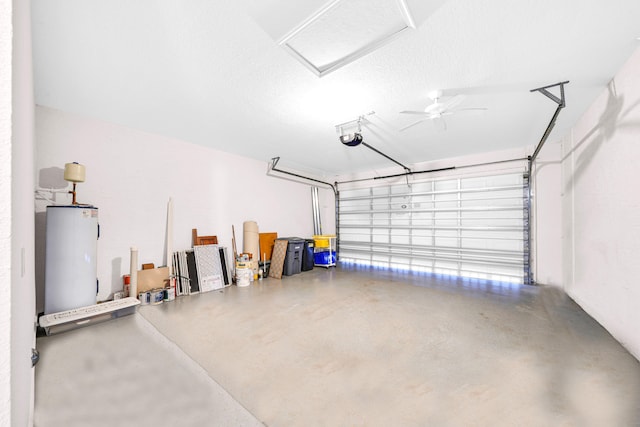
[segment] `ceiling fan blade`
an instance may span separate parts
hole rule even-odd
[[[445,102],[443,104],[444,108],[443,109],[444,111],[453,109],[462,103],[462,102],[465,98],[465,96],[460,94],[454,96]]]
[[[435,102],[427,106],[424,111],[427,114],[436,114],[440,113],[445,110],[445,104],[441,103],[436,100]]]
[[[424,111],[417,111],[406,110],[399,112],[402,114],[406,114],[421,115],[426,116],[424,115],[429,115],[429,113]]]
[[[455,114],[467,114],[480,113],[489,110],[486,108],[461,108],[457,109],[448,111],[448,113]]]
[[[435,98],[433,103],[429,105],[425,108],[425,112],[434,115],[438,115],[443,113],[454,108],[460,104],[464,99],[464,95],[456,95],[444,102],[440,102],[439,98]]]
[[[429,120],[429,118],[425,118],[412,123],[406,126],[399,129],[400,132],[404,131],[427,120]]]
[[[455,113],[465,111],[486,111],[489,109],[487,108],[458,108],[460,109],[450,110]]]

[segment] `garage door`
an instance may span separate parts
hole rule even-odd
[[[492,175],[425,180],[406,184],[383,185],[346,189],[340,189],[338,211],[339,253],[341,262],[388,268],[508,282],[524,283],[528,273],[528,182],[523,171]]]

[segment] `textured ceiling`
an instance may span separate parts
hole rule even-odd
[[[349,148],[340,144],[334,126],[375,110],[362,129],[364,141],[406,165],[468,154],[536,145],[557,105],[530,89],[566,80],[566,106],[551,137],[563,135],[600,93],[640,42],[640,2],[636,0],[451,0],[438,2],[435,11],[418,10],[417,26],[381,48],[320,78],[277,44],[277,26],[325,3],[320,0],[194,0],[179,2],[172,0],[33,0],[32,5],[36,104],[76,113],[266,161],[277,155],[282,158],[280,166],[330,179],[339,174],[393,167],[393,163],[362,146]],[[436,89],[444,90],[444,96],[465,95],[461,108],[486,107],[481,113],[446,116],[446,131],[428,121],[399,132],[417,117],[398,113],[403,110],[422,110],[431,103],[428,93]],[[424,0],[406,1],[410,9],[424,9]],[[367,26],[356,15],[352,25]]]

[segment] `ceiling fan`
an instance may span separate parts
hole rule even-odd
[[[437,90],[429,93],[429,98],[433,100],[433,103],[429,105],[422,111],[415,111],[407,110],[399,112],[402,114],[408,114],[422,116],[420,120],[414,122],[400,129],[402,131],[428,120],[432,120],[442,130],[446,130],[446,124],[444,120],[444,116],[455,114],[462,112],[479,111],[488,110],[485,108],[456,108],[461,104],[464,99],[464,95],[456,95],[445,101],[441,101],[442,95],[443,94],[441,90]]]

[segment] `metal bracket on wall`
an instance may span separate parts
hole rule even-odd
[[[539,92],[547,97],[558,105],[550,121],[532,155],[528,157],[528,171],[526,202],[526,230],[527,234],[525,239],[526,251],[528,254],[528,261],[525,273],[525,279],[527,284],[534,285],[535,283],[532,266],[533,262],[533,252],[531,249],[531,232],[532,216],[531,201],[532,197],[531,188],[534,177],[533,172],[533,165],[539,153],[549,136],[555,124],[560,112],[566,105],[564,87],[570,81],[566,81],[530,90],[530,92]],[[559,87],[560,93],[559,97],[549,91],[549,88]]]
[[[299,174],[291,172],[276,168],[277,164],[281,158],[279,156],[271,159],[271,163],[267,175],[269,175],[269,172],[273,171],[277,172],[291,176],[302,179],[325,185],[329,187],[333,190],[334,194],[337,194],[337,190],[334,184],[333,184]]]
[[[40,356],[39,351],[34,348],[32,348],[32,352],[31,359],[32,367],[36,367],[34,366],[39,362]]]
[[[558,105],[541,139],[529,160],[530,165],[534,162],[542,147],[548,138],[555,124],[561,109],[562,109],[566,106],[564,89],[564,85],[569,83],[569,81],[562,82],[530,90],[530,92],[539,92],[546,96]],[[560,98],[547,90],[558,86],[560,89]]]

